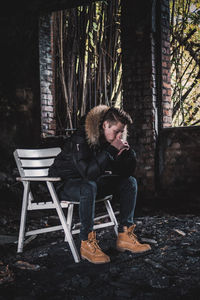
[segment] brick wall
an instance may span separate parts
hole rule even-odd
[[[169,18],[169,0],[162,0],[161,3],[160,10],[161,8],[161,21],[160,19],[161,25],[161,46],[162,52],[161,52],[162,74],[162,109],[163,107],[162,115],[162,119],[163,127],[171,127],[172,121],[172,106],[171,99],[170,68],[170,39]]]
[[[53,33],[53,17],[51,14],[47,14],[40,17],[39,42],[40,64],[40,82],[41,104],[41,133],[43,138],[50,135],[55,135],[56,131],[55,114],[55,95],[54,72],[54,55],[53,50],[54,52],[53,41],[54,38]]]
[[[138,166],[136,172],[136,176],[139,183],[139,188],[143,189],[143,193],[146,190],[154,190],[155,173],[154,169],[155,161],[155,153],[157,129],[157,109],[155,101],[156,101],[155,59],[154,54],[155,43],[152,34],[152,22],[151,15],[152,1],[141,1],[137,3],[137,10],[130,1],[127,1],[122,8],[123,13],[122,20],[122,30],[123,76],[124,109],[130,113],[133,119],[133,124],[129,133],[130,134],[129,141],[135,150],[138,158]]]
[[[172,190],[170,191],[178,190],[189,191],[190,197],[188,197],[188,201],[191,201],[192,195],[195,191],[199,190],[200,174],[200,138],[199,140],[200,132],[200,126],[196,127],[191,127],[165,128],[162,133],[163,141],[162,149],[164,158],[163,162],[163,166],[161,174],[161,186],[162,190],[167,191]],[[199,192],[198,193],[198,199],[199,197]]]
[[[11,15],[9,10],[8,12],[1,10],[0,25],[1,44],[0,51],[0,124],[0,153],[1,157],[0,166],[1,172],[4,169],[3,164],[8,170],[13,158],[13,151],[17,148],[30,147],[38,143],[40,139],[40,107],[39,74],[38,49],[38,20],[36,15],[32,12],[25,15],[21,12],[18,14]],[[6,158],[10,155],[9,159]]]
[[[137,2],[137,6],[130,1],[126,1],[122,6],[122,42],[123,64],[123,83],[124,107],[132,116],[134,123],[130,131],[130,143],[135,148],[138,159],[138,165],[136,174],[141,190],[146,191],[155,191],[156,187],[156,181],[159,176],[160,143],[162,143],[160,136],[162,127],[170,127],[172,119],[171,100],[170,69],[170,46],[169,23],[169,0],[155,1],[142,0]]]

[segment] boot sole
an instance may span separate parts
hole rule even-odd
[[[148,249],[143,251],[133,251],[129,249],[125,248],[121,248],[117,247],[116,248],[119,252],[123,252],[128,251],[132,253],[138,254],[139,253],[144,253],[151,250],[152,249]]]
[[[111,262],[109,261],[111,260],[104,262],[94,262],[87,258],[83,256],[80,257],[84,260],[86,260],[90,262],[90,263],[97,264],[103,264]]]

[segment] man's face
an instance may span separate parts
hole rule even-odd
[[[109,123],[108,121],[104,121],[103,125],[104,135],[107,142],[112,143],[116,138],[121,139],[125,128],[125,125],[120,122],[118,122],[114,124]]]

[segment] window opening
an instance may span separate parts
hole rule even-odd
[[[200,2],[197,0],[170,0],[170,20],[171,42],[171,77],[172,95],[173,111],[172,115],[173,119],[173,126],[189,126],[200,125]]]
[[[102,1],[94,2],[88,6],[80,6],[76,8],[63,10],[53,13],[53,17],[55,62],[55,88],[56,120],[57,134],[62,134],[66,131],[74,130],[76,128],[81,116],[88,112],[94,106],[101,104],[116,106],[120,107],[122,104],[122,72],[121,49],[121,0],[114,0],[112,1]]]

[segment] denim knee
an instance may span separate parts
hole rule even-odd
[[[130,177],[123,178],[123,180],[121,182],[120,187],[123,189],[131,189],[129,188],[133,189],[134,192],[137,192],[138,187],[136,178],[132,176],[128,176]]]
[[[131,176],[127,178],[128,182],[130,182],[130,183],[135,190],[137,190],[138,187],[136,178],[132,176]]]

